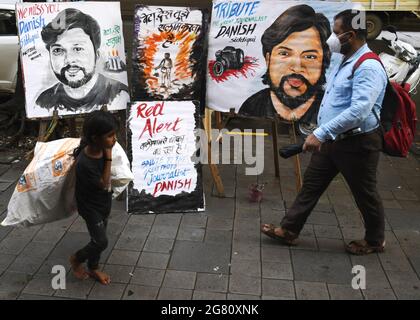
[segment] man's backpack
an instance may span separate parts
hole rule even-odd
[[[383,152],[391,156],[402,157],[406,157],[413,142],[416,130],[416,124],[417,120],[416,113],[416,106],[409,94],[409,84],[402,85],[395,82],[391,82],[388,80],[380,114],[380,119],[374,110],[372,110],[380,125],[383,133]],[[358,59],[353,67],[352,75],[356,70],[365,60],[372,59],[379,61],[383,67],[383,65],[378,55],[372,52],[369,52],[364,54]]]

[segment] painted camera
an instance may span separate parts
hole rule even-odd
[[[219,50],[215,53],[216,61],[213,67],[213,71],[216,76],[221,76],[226,70],[233,69],[239,69],[243,67],[244,61],[244,53],[242,49],[237,49],[231,46],[226,46],[223,50]]]

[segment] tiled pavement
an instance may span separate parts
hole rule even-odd
[[[0,228],[0,299],[230,299],[420,299],[420,173],[418,161],[411,156],[406,160],[382,156],[379,169],[379,186],[386,210],[387,249],[385,253],[361,257],[352,257],[343,252],[344,241],[363,237],[363,223],[347,187],[341,176],[335,179],[310,217],[300,238],[300,246],[287,248],[260,234],[259,227],[261,222],[278,223],[295,196],[295,180],[292,160],[280,160],[280,180],[274,177],[271,142],[266,138],[265,149],[265,170],[261,176],[245,176],[243,164],[219,166],[226,190],[226,198],[216,198],[208,168],[204,167],[204,180],[206,199],[206,212],[195,214],[127,215],[123,210],[124,202],[114,202],[109,225],[109,247],[102,256],[101,267],[112,276],[112,285],[103,286],[91,280],[79,281],[72,276],[67,260],[68,256],[89,241],[83,220],[75,216],[66,220],[26,229]],[[10,165],[0,165],[0,217],[4,218],[7,204],[17,179],[25,166],[24,161]],[[51,268],[55,265],[64,265],[68,273],[66,290],[53,290],[51,286]],[[355,290],[351,288],[352,265],[364,265],[367,271],[367,290]],[[247,201],[247,185],[257,181],[265,184],[264,199],[259,205]],[[302,157],[303,166],[308,163],[308,154]],[[283,137],[281,143],[288,143]]]

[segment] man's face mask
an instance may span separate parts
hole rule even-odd
[[[346,54],[349,50],[349,45],[348,40],[343,42],[342,41],[344,37],[343,36],[350,33],[350,30],[339,35],[333,32],[326,42],[329,46],[331,52]]]

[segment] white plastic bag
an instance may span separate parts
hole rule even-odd
[[[72,138],[66,138],[45,143],[39,142],[36,145],[33,159],[20,178],[8,205],[7,215],[1,225],[6,226],[26,226],[42,224],[67,218],[77,212],[75,197],[75,161],[72,155],[74,149],[80,144],[80,139]],[[117,142],[113,149],[111,172],[111,182],[114,198],[124,191],[128,184],[134,177],[130,169],[128,158],[120,145]]]

